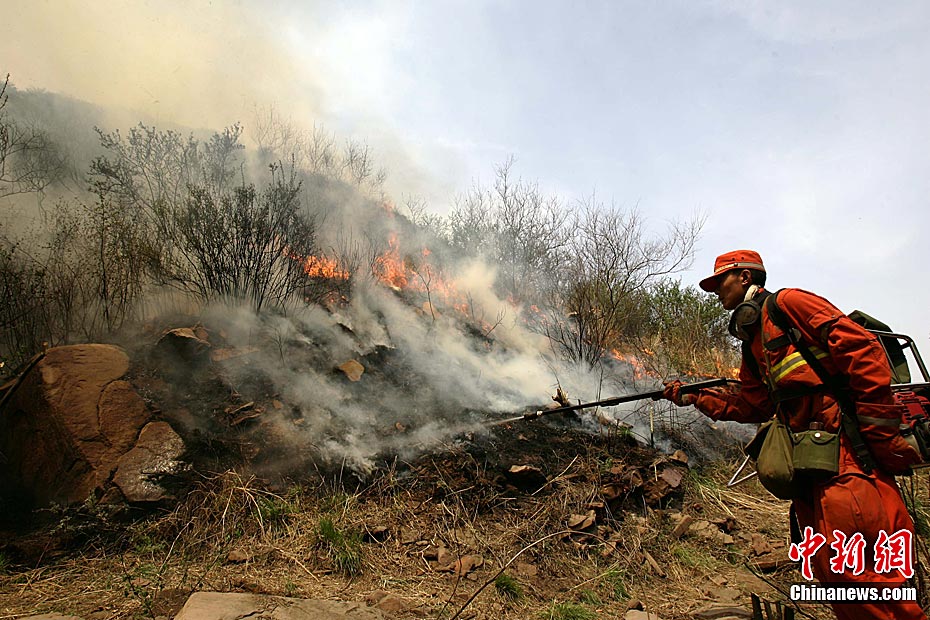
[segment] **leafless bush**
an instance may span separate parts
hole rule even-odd
[[[272,168],[271,183],[260,194],[254,186],[241,187],[228,194],[217,196],[203,188],[192,187],[184,209],[178,212],[176,225],[179,236],[176,250],[170,257],[163,274],[169,284],[176,285],[205,301],[217,299],[247,299],[256,311],[268,306],[284,307],[308,281],[302,259],[315,253],[315,224],[301,212],[298,197],[299,185],[293,175],[286,174],[279,168]]]
[[[0,198],[25,193],[42,192],[50,185],[62,177],[66,169],[64,158],[59,148],[46,132],[32,124],[11,121],[6,117],[5,110],[8,100],[9,75],[8,74],[0,88]]]
[[[14,238],[0,234],[0,358],[15,365],[30,357],[46,345],[52,346],[67,343],[74,334],[88,331],[88,319],[94,320],[96,313],[88,311],[88,299],[93,297],[91,269],[88,258],[85,224],[81,214],[61,203],[44,224],[50,234],[41,237],[34,234]]]
[[[702,225],[701,219],[671,224],[664,236],[650,236],[638,211],[625,212],[589,201],[583,209],[568,248],[569,257],[560,280],[563,290],[561,296],[568,312],[568,319],[548,321],[547,334],[556,348],[571,359],[596,365],[607,350],[620,346],[624,340],[636,335],[643,316],[643,293],[650,282],[689,267],[695,242]]]
[[[483,256],[499,267],[500,271],[497,283],[501,294],[516,302],[532,302],[539,299],[552,285],[552,275],[564,258],[563,252],[567,245],[571,212],[555,197],[545,196],[537,185],[514,177],[512,171],[514,160],[510,160],[497,167],[494,187],[487,189],[476,187],[458,199],[455,207],[446,220],[443,235],[453,248],[468,255]]]
[[[302,129],[289,119],[284,117],[273,107],[256,109],[251,135],[258,146],[258,154],[260,162],[290,161],[296,169],[308,174],[318,175],[349,184],[373,196],[382,196],[386,173],[383,167],[377,167],[370,147],[363,142],[351,139],[346,140],[342,148],[338,148],[335,135],[316,124],[309,130]]]

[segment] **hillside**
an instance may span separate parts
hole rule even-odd
[[[184,459],[192,468],[164,483],[173,493],[152,504],[88,502],[70,507],[50,506],[7,526],[0,549],[0,609],[4,618],[56,612],[90,618],[173,617],[193,591],[214,591],[368,602],[396,618],[625,618],[628,609],[640,607],[663,618],[718,617],[721,609],[752,611],[752,593],[772,602],[784,598],[776,591],[799,578],[785,551],[787,504],[772,499],[753,481],[729,490],[725,484],[733,465],[724,461],[696,463],[694,444],[658,451],[637,441],[633,427],[590,412],[499,424],[475,424],[475,410],[458,412],[470,419],[463,430],[448,429],[438,441],[402,451],[400,438],[418,435],[418,417],[402,417],[401,409],[375,418],[384,451],[365,462],[327,458],[319,430],[350,427],[317,427],[316,439],[297,454],[286,437],[315,422],[291,411],[287,395],[255,369],[259,351],[230,347],[217,330],[199,328],[213,343],[208,357],[186,348],[168,363],[158,349],[167,346],[163,330],[139,336],[128,378],[157,419],[171,422],[188,443]],[[319,350],[308,359],[290,361],[316,372],[331,368],[330,380],[350,393],[369,381],[379,394],[409,378],[410,367],[388,349],[360,359],[364,369],[357,382]],[[733,454],[737,441],[719,443],[720,455]],[[249,384],[235,368],[253,368]],[[485,413],[485,423],[504,419],[503,414]],[[820,609],[804,608],[813,617],[826,617]]]

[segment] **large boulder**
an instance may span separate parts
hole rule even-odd
[[[124,377],[129,369],[129,358],[122,349],[112,345],[88,344],[52,348],[24,375],[0,413],[0,458],[5,464],[0,470],[0,493],[9,500],[16,498],[21,508],[42,507],[53,503],[68,505],[80,503],[92,496],[122,501],[122,488],[133,486],[132,499],[142,501],[148,498],[138,490],[145,485],[132,485],[130,478],[179,458],[184,444],[170,429],[159,425],[140,439],[140,433],[151,422],[151,415],[141,397]],[[119,486],[113,485],[114,475],[125,457]],[[150,468],[143,462],[147,457],[156,467]],[[159,499],[162,494],[156,493],[151,499]]]

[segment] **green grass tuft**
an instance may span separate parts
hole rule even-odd
[[[494,579],[494,585],[498,593],[502,596],[512,601],[517,601],[523,599],[523,591],[522,587],[516,579],[506,573],[502,573]]]
[[[583,589],[579,591],[578,598],[579,602],[584,604],[598,606],[603,604],[603,602],[600,598],[597,593],[592,590],[587,589]]]
[[[602,578],[602,582],[606,587],[610,589],[614,601],[622,601],[630,599],[630,595],[624,583],[625,573],[624,571],[613,569],[606,572]]]
[[[358,533],[341,530],[331,518],[322,517],[319,522],[317,532],[319,543],[327,552],[337,571],[349,576],[354,576],[361,573],[363,560],[361,537]]]
[[[258,496],[255,501],[255,506],[256,516],[260,523],[271,526],[278,525],[284,523],[289,516],[296,511],[295,507],[289,502],[283,498],[272,495],[266,496]]]
[[[678,545],[671,550],[673,555],[683,566],[691,568],[700,568],[711,569],[718,566],[718,561],[713,556],[708,554],[703,551],[684,545]]]
[[[567,602],[561,603],[553,603],[549,609],[540,613],[540,617],[544,620],[596,620],[597,614],[593,611],[579,604]]]

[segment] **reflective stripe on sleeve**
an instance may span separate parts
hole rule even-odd
[[[778,383],[799,366],[807,364],[800,352],[795,352],[790,354],[769,368],[769,375],[774,383]],[[829,355],[821,349],[815,346],[808,347],[817,359],[823,359]]]

